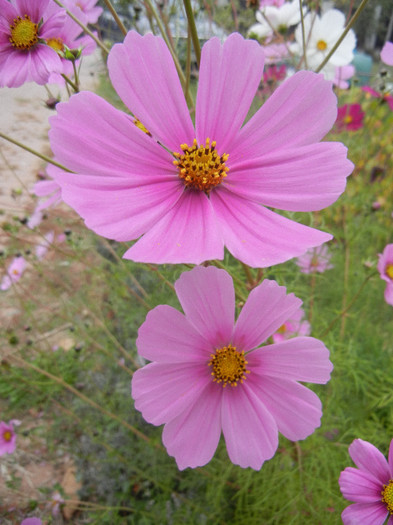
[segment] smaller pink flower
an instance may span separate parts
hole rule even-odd
[[[341,515],[344,525],[383,525],[390,514],[387,525],[393,525],[393,439],[390,444],[388,462],[383,455],[375,446],[368,442],[360,439],[355,439],[349,448],[349,454],[358,468],[348,467],[341,473],[339,480],[340,488],[344,498],[355,503],[346,508]]]
[[[326,245],[323,245],[317,248],[309,250],[304,254],[296,259],[295,261],[299,268],[302,273],[322,273],[329,269],[333,268],[333,266],[330,262],[331,256]]]
[[[271,6],[280,7],[285,3],[285,0],[261,0],[260,3],[260,9],[262,9],[267,6]]]
[[[393,43],[391,42],[386,42],[381,52],[380,56],[382,61],[386,64],[390,66],[393,66]]]
[[[87,22],[93,24],[97,22],[99,17],[103,11],[103,7],[97,7],[98,0],[64,0],[63,5],[69,9],[76,7],[80,8],[85,16]]]
[[[40,198],[36,211],[39,212],[47,208],[50,208],[55,206],[61,202],[61,189],[59,185],[56,181],[52,179],[52,173],[63,172],[54,166],[47,166],[47,172],[50,178],[36,182],[32,191],[36,196]],[[47,197],[44,201],[43,197]]]
[[[351,131],[355,131],[363,127],[364,112],[363,112],[360,104],[346,104],[338,108],[338,111],[336,123],[336,127],[338,131],[348,130]]]
[[[38,260],[42,260],[45,256],[48,250],[53,243],[54,239],[54,231],[52,230],[50,231],[44,235],[44,237],[41,242],[37,245],[35,250],[35,254]]]
[[[21,256],[16,256],[12,261],[6,271],[6,273],[3,277],[0,286],[0,290],[4,291],[9,289],[13,283],[18,282],[26,268],[26,260]]]
[[[385,300],[388,304],[393,306],[393,244],[388,244],[385,248],[382,254],[379,255],[379,259],[378,263],[377,268],[380,274],[381,279],[386,280],[387,284],[384,295]]]
[[[28,518],[24,519],[21,523],[21,525],[42,525],[42,523],[41,519],[33,517],[32,518]]]
[[[56,492],[52,494],[49,504],[50,503],[51,510],[52,516],[56,516],[60,514],[61,505],[64,504],[64,500],[59,492]]]
[[[310,336],[311,330],[310,323],[304,319],[304,310],[301,308],[299,308],[278,330],[272,337],[274,343],[278,343],[286,340],[296,336]]]
[[[269,66],[263,74],[263,79],[264,83],[271,82],[275,84],[279,81],[284,80],[286,76],[286,66],[287,65],[283,64],[279,66],[275,65]]]
[[[332,83],[341,89],[348,89],[349,85],[348,80],[354,76],[355,72],[355,67],[352,65],[345,65],[347,66],[335,67],[335,76]]]
[[[386,102],[391,110],[393,111],[393,96],[388,93],[379,92],[375,90],[369,86],[362,86],[362,91],[366,93],[367,97],[372,97],[381,99],[381,101]]]
[[[41,210],[36,207],[36,208],[31,216],[30,216],[26,225],[29,229],[34,229],[38,226],[39,226],[43,219],[43,214]]]
[[[16,445],[16,435],[13,427],[13,423],[11,420],[8,424],[2,421],[0,423],[0,457],[6,453],[11,454],[15,451]]]

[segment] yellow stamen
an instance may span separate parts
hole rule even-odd
[[[142,123],[139,119],[135,118],[134,118],[133,122],[138,128],[151,137],[152,136],[150,132],[148,130]]]
[[[327,43],[323,40],[319,40],[316,45],[317,49],[321,51],[325,51],[327,47]]]
[[[344,118],[344,123],[349,124],[353,121],[353,117],[350,115],[346,115]]]
[[[388,277],[392,280],[393,280],[393,264],[388,264],[385,269],[385,272]]]
[[[215,354],[211,354],[211,358],[207,366],[212,366],[212,370],[211,374],[213,377],[213,381],[219,383],[223,383],[223,387],[226,387],[228,383],[232,387],[237,387],[238,382],[243,383],[243,381],[250,372],[250,371],[245,368],[248,363],[244,356],[244,351],[238,352],[235,347],[230,345],[216,350]]]
[[[184,143],[180,147],[183,153],[174,153],[175,159],[174,163],[178,168],[179,172],[179,176],[183,181],[186,187],[197,189],[208,193],[211,189],[220,184],[227,175],[229,168],[224,164],[228,159],[229,155],[224,153],[223,155],[219,156],[215,149],[216,145],[215,141],[210,142],[208,137],[205,145],[198,146],[196,138],[191,147]]]
[[[381,493],[382,497],[382,502],[386,505],[387,509],[392,516],[393,514],[393,480],[389,480],[389,484],[387,485],[383,484],[383,489]]]
[[[49,46],[57,52],[63,52],[64,48],[63,40],[60,38],[51,38],[46,40],[47,45]]]
[[[19,16],[13,20],[13,24],[10,25],[11,33],[9,40],[13,46],[20,50],[27,50],[34,46],[38,41],[38,25],[31,21],[30,17],[25,14],[23,19]]]
[[[287,329],[285,322],[277,331],[277,333],[282,334],[286,333]]]
[[[8,430],[6,430],[3,434],[3,439],[7,442],[11,441],[12,437],[12,433]]]
[[[19,271],[17,269],[13,269],[15,270],[12,270],[12,274],[17,276],[18,274],[19,276]]]

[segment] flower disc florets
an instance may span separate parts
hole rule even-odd
[[[11,33],[9,40],[11,42],[12,46],[17,48],[20,50],[27,50],[34,46],[38,41],[38,24],[32,22],[29,16],[26,13],[23,18],[19,16],[13,20],[14,23],[10,25]]]
[[[388,278],[391,278],[389,279],[393,280],[393,264],[388,264],[386,267],[385,272]]]
[[[227,346],[216,350],[215,354],[211,354],[211,359],[208,364],[208,366],[212,366],[213,371],[210,373],[213,377],[213,381],[219,383],[223,382],[223,387],[226,387],[228,383],[233,387],[237,386],[238,382],[242,383],[246,376],[250,371],[246,369],[247,362],[244,356],[244,351],[238,352],[235,347],[229,345]]]
[[[64,50],[64,44],[62,39],[60,38],[50,38],[46,40],[47,45],[49,46],[57,52],[61,52],[61,54]]]
[[[215,149],[216,145],[215,141],[211,142],[207,137],[205,145],[198,146],[197,140],[195,138],[191,147],[186,144],[181,144],[181,148],[184,154],[174,153],[174,156],[178,159],[173,162],[179,168],[179,176],[184,182],[185,186],[208,192],[213,188],[221,183],[226,176],[229,169],[225,164],[229,156],[228,154],[218,155]]]
[[[389,484],[387,485],[383,484],[383,489],[381,493],[382,497],[382,501],[386,506],[389,513],[393,515],[393,480],[389,480]]]

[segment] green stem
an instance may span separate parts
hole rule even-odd
[[[196,27],[195,20],[190,0],[183,0],[189,25],[193,44],[197,62],[199,68],[200,64],[201,52],[199,40]]]
[[[126,28],[120,19],[117,13],[110,0],[104,0],[104,2],[111,13],[117,24],[124,35],[127,35],[127,30]]]
[[[41,153],[40,153],[24,144],[0,132],[0,138],[2,138],[8,141],[29,152],[45,161],[58,167],[67,172],[73,173],[73,172],[65,167],[61,164],[55,161],[49,157]]]
[[[330,59],[344,39],[348,33],[365,7],[369,0],[362,0],[359,6],[352,17],[342,34],[328,54],[323,61],[316,70],[316,73],[320,72]]]
[[[79,89],[76,83],[75,83],[64,74],[61,74],[61,75],[67,83],[71,86],[74,91],[74,93],[78,93],[79,91]],[[73,64],[73,65],[75,69],[74,61]]]
[[[302,4],[302,0],[299,0],[300,11],[301,17],[301,24],[302,36],[303,54],[303,58],[305,66],[305,69],[308,69],[306,53],[306,40],[305,33],[304,20],[304,16]]]
[[[59,7],[63,8],[72,19],[92,38],[103,51],[107,54],[109,53],[109,49],[90,31],[86,25],[85,25],[77,18],[58,0],[53,0]]]

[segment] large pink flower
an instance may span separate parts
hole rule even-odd
[[[341,143],[319,142],[332,126],[336,117],[336,98],[329,83],[320,75],[305,71],[299,72],[283,83],[255,115],[241,128],[262,76],[264,52],[257,42],[245,40],[238,34],[232,34],[222,46],[218,38],[212,38],[203,46],[194,127],[171,56],[163,40],[150,34],[143,37],[131,30],[123,43],[113,46],[108,59],[109,72],[113,85],[124,102],[149,131],[150,136],[134,125],[132,118],[92,93],[83,92],[72,97],[69,102],[57,105],[58,115],[51,118],[50,140],[56,158],[77,174],[65,173],[56,177],[61,186],[63,200],[76,209],[89,227],[99,234],[118,241],[128,241],[144,236],[126,252],[125,257],[140,262],[173,263],[199,263],[205,260],[224,258],[224,244],[234,256],[250,265],[263,267],[282,262],[330,239],[331,235],[294,222],[260,205],[294,211],[320,210],[335,201],[344,189],[346,178],[354,166],[346,158],[346,149]]]
[[[15,451],[16,445],[16,435],[13,427],[13,423],[11,420],[8,424],[0,420],[0,456],[1,456],[7,453],[11,454]]]
[[[346,508],[341,515],[344,525],[384,525],[386,518],[390,515],[387,525],[393,525],[393,439],[390,444],[388,462],[383,455],[375,446],[368,442],[360,439],[355,439],[349,448],[349,454],[358,468],[348,467],[341,473],[339,480],[340,488],[344,497],[355,503]]]
[[[28,81],[33,81],[39,84],[46,84],[50,74],[61,70],[61,63],[58,54],[49,46],[45,43],[48,39],[55,38],[67,18],[65,10],[58,8],[48,13],[50,7],[49,0],[0,0],[0,86],[17,87]]]
[[[212,457],[223,432],[229,456],[232,462],[241,466],[260,469],[264,461],[274,456],[278,443],[278,431],[291,440],[305,439],[319,426],[322,413],[320,400],[312,391],[297,382],[327,383],[332,369],[328,351],[321,341],[308,337],[295,338],[276,344],[260,347],[279,327],[299,309],[301,301],[274,281],[266,280],[252,291],[235,324],[235,294],[232,280],[228,273],[213,267],[197,267],[189,272],[184,272],[174,286],[185,315],[169,306],[161,305],[152,310],[139,330],[137,342],[138,351],[141,356],[153,362],[135,372],[132,382],[132,394],[136,407],[147,421],[155,425],[164,425],[163,442],[169,454],[175,457],[179,469],[205,465]]]
[[[385,280],[387,283],[384,295],[385,300],[388,304],[393,306],[393,244],[388,244],[385,248],[382,254],[379,255],[379,259],[377,267],[380,274],[381,279]]]

